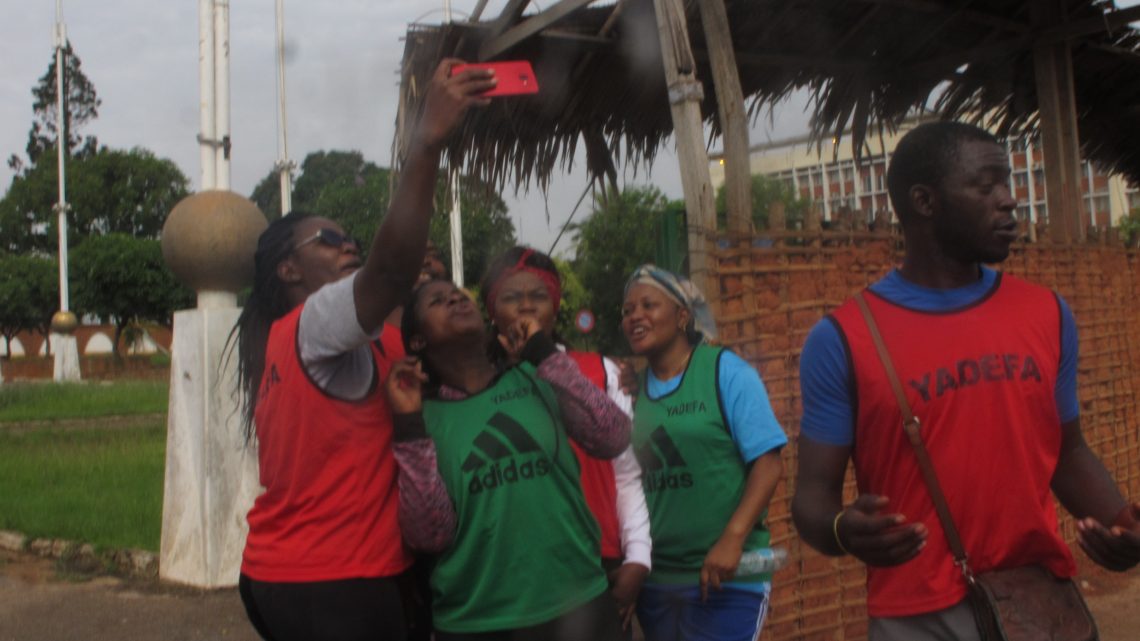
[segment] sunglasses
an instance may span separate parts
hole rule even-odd
[[[319,242],[324,245],[335,248],[341,248],[347,243],[358,249],[360,246],[358,241],[350,236],[327,228],[322,228],[313,235],[295,244],[293,248],[294,251],[304,246],[315,242]]]

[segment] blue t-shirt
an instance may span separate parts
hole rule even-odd
[[[772,410],[766,389],[757,371],[739,356],[726,349],[719,360],[718,373],[718,386],[727,424],[735,444],[744,462],[749,463],[766,453],[782,448],[788,441]],[[659,398],[676,390],[682,381],[683,373],[663,381],[657,378],[650,368],[647,373],[647,394],[652,398]],[[770,582],[742,582],[732,581],[724,585],[751,592],[766,593],[770,588]],[[692,590],[691,586],[676,586],[676,590]]]
[[[718,375],[718,385],[729,430],[740,454],[745,463],[750,463],[763,454],[782,447],[787,443],[787,438],[773,412],[766,389],[757,371],[739,356],[726,349],[719,360]],[[649,368],[647,379],[647,392],[650,398],[660,398],[676,390],[682,381],[683,373],[663,381],[657,378]]]
[[[851,446],[854,439],[855,419],[850,392],[852,384],[845,347],[834,320],[828,317],[815,324],[806,341],[800,358],[800,381],[804,411],[801,421],[801,433],[816,441],[837,446]],[[921,286],[908,281],[896,270],[871,286],[871,291],[889,301],[901,306],[926,312],[950,312],[973,304],[990,292],[997,278],[997,271],[982,266],[980,280],[959,288],[937,289]],[[1078,355],[1078,337],[1074,318],[1066,302],[1058,295],[1062,326],[1062,348],[1055,390],[1055,400],[1062,424],[1079,418],[1076,375]]]

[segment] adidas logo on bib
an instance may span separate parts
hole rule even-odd
[[[649,440],[636,449],[636,456],[643,469],[643,484],[645,492],[651,493],[656,491],[689,488],[694,485],[693,477],[688,471],[676,469],[688,467],[685,460],[663,426],[659,426],[652,433]]]
[[[502,413],[496,413],[488,422],[487,427],[477,435],[472,444],[472,451],[465,460],[461,468],[464,473],[473,473],[468,485],[469,492],[473,494],[496,489],[503,486],[548,475],[551,467],[550,461],[543,455],[540,446],[517,421]],[[537,458],[531,457],[524,461],[519,461],[518,456],[538,454]]]

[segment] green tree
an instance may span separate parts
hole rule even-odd
[[[587,219],[574,227],[576,247],[576,258],[573,263],[575,272],[582,283],[588,284],[588,301],[597,321],[591,339],[600,351],[607,354],[628,354],[628,346],[620,329],[621,309],[624,281],[638,265],[654,261],[660,221],[670,203],[656,187],[641,187],[607,192]]]
[[[322,216],[337,221],[351,235],[366,243],[374,236],[386,213],[390,198],[391,171],[364,159],[360,152],[331,150],[309,153],[302,163],[293,191],[293,209]],[[503,200],[480,181],[466,177],[461,180],[462,231],[464,240],[464,269],[467,282],[475,282],[481,277],[490,259],[515,244],[515,230]],[[441,176],[435,190],[436,211],[431,222],[430,238],[441,250],[450,270],[449,200],[446,180]],[[278,172],[270,171],[254,190],[250,199],[271,216],[280,211],[280,190]]]
[[[70,268],[74,307],[83,313],[94,314],[115,325],[114,345],[116,358],[120,338],[129,325],[150,321],[170,327],[173,311],[193,306],[194,293],[177,281],[164,263],[159,240],[137,238],[120,233],[88,237],[73,251]]]
[[[465,282],[471,284],[477,283],[483,276],[490,261],[517,243],[513,221],[509,217],[506,203],[485,184],[474,178],[463,176],[460,181],[461,230],[463,241],[463,259]],[[451,263],[450,214],[449,191],[445,180],[441,177],[436,187],[434,200],[436,205],[429,232],[431,240],[440,250],[449,269],[454,269]]]
[[[73,51],[71,43],[67,42],[64,51],[64,129],[69,157],[84,157],[94,154],[97,148],[97,140],[94,136],[82,137],[77,130],[98,116],[98,108],[102,105],[94,86],[82,71],[80,58]],[[56,58],[54,48],[48,68],[32,90],[35,119],[29,132],[26,148],[29,170],[40,164],[41,157],[50,149],[55,148],[59,137],[58,120],[56,70]],[[14,153],[9,159],[8,164],[16,173],[21,173],[26,164]]]
[[[562,295],[561,306],[556,323],[556,330],[567,344],[578,349],[591,350],[593,342],[589,335],[582,334],[575,325],[575,317],[578,311],[590,306],[589,295],[570,262],[559,258],[553,258],[561,277],[562,283]]]
[[[0,254],[0,334],[5,339],[7,355],[11,353],[11,339],[21,331],[37,331],[47,337],[49,331],[50,320],[59,305],[58,281],[55,261],[47,257],[7,255]]]
[[[793,188],[781,180],[764,175],[759,174],[751,176],[752,218],[757,230],[767,229],[768,225],[769,208],[773,202],[783,202],[785,206],[785,217],[787,228],[792,229],[801,226],[811,206],[811,201],[800,197]],[[723,185],[718,191],[716,201],[718,223],[722,228],[726,225],[727,215],[726,195]]]
[[[97,153],[76,160],[68,165],[67,182],[69,206],[69,244],[87,236],[110,233],[122,233],[144,238],[157,238],[170,211],[176,203],[188,194],[189,180],[171,160],[159,158],[146,149],[136,148],[127,151],[102,148]],[[23,174],[16,176],[0,205],[0,248],[16,253],[53,251],[57,244],[57,217],[53,210],[58,198],[54,147],[44,152],[40,162]]]
[[[1118,224],[1122,239],[1128,247],[1136,247],[1140,237],[1140,208],[1132,210],[1128,215],[1121,218]]]

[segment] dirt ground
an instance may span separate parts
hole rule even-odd
[[[56,560],[0,550],[0,641],[213,641],[259,641],[247,621],[236,590],[205,591],[170,585],[154,580],[138,580],[92,575],[62,566]],[[1098,623],[1102,641],[1135,641],[1140,638],[1140,569],[1121,575],[1101,570],[1086,562],[1082,564],[1079,580]]]

